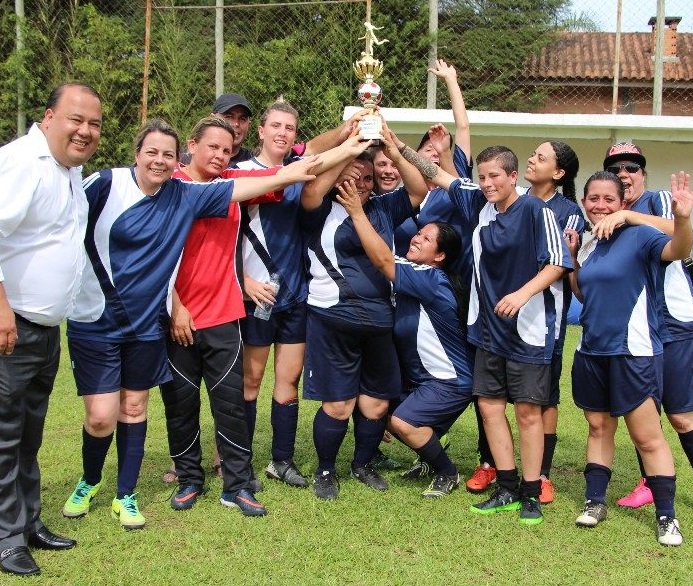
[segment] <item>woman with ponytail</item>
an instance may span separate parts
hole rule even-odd
[[[559,227],[564,233],[566,229],[575,230],[581,237],[585,227],[585,221],[581,210],[576,201],[575,180],[579,167],[578,157],[570,146],[560,141],[547,141],[539,145],[528,159],[524,179],[531,184],[526,193],[541,199],[554,212]],[[540,499],[541,503],[551,503],[554,498],[554,488],[550,480],[550,472],[557,439],[558,406],[560,399],[560,380],[562,368],[562,354],[566,331],[567,314],[572,296],[567,276],[552,285],[552,289],[563,287],[563,296],[557,296],[558,304],[562,298],[562,307],[556,307],[556,336],[551,373],[551,391],[549,404],[542,407],[542,418],[544,429],[544,451],[541,470],[542,489]]]

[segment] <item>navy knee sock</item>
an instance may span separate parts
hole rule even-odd
[[[657,518],[662,516],[675,517],[674,501],[676,489],[676,476],[655,475],[646,477],[646,484],[652,492],[655,507],[655,511]]]
[[[147,420],[142,422],[127,424],[119,421],[117,425],[116,441],[118,456],[117,498],[122,498],[126,495],[134,494],[143,458],[147,426]]]
[[[688,459],[691,466],[693,467],[693,430],[685,433],[678,433],[679,440],[684,451]]]
[[[541,473],[544,477],[549,478],[557,441],[557,435],[555,434],[544,434],[544,449],[541,468]]]
[[[318,457],[318,465],[316,473],[321,473],[327,471],[335,473],[336,459],[340,447],[348,429],[348,420],[339,420],[328,415],[321,407],[316,413],[313,424],[313,437],[314,443]]]
[[[584,475],[586,482],[585,499],[605,504],[606,498],[607,487],[611,477],[611,469],[602,465],[594,463],[588,463],[584,470]]]
[[[257,399],[253,400],[245,400],[245,414],[251,446],[252,446],[254,435],[256,423],[257,413]]]
[[[83,477],[84,481],[91,485],[96,485],[101,481],[103,468],[107,454],[113,439],[113,433],[103,437],[97,437],[90,435],[83,427],[82,441]]]
[[[354,451],[353,464],[356,466],[363,466],[370,462],[374,456],[382,439],[386,427],[387,417],[382,417],[378,419],[368,419],[356,408],[353,413],[355,446]]]
[[[273,429],[272,448],[272,460],[283,461],[293,459],[297,431],[299,403],[298,398],[294,398],[284,403],[280,403],[273,399],[271,407],[271,424]]]
[[[450,476],[457,476],[457,470],[455,466],[448,456],[435,433],[434,433],[422,447],[414,450],[422,461],[426,462],[432,466],[436,473],[443,474]]]

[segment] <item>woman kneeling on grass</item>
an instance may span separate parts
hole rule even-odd
[[[597,172],[589,178],[584,189],[583,204],[589,221],[593,223],[595,238],[578,252],[578,237],[575,231],[567,229],[566,234],[575,269],[570,278],[573,291],[583,304],[580,320],[583,327],[582,338],[574,357],[572,380],[574,402],[583,410],[588,423],[585,505],[575,524],[582,527],[593,527],[607,518],[606,491],[611,475],[615,447],[614,440],[619,416],[623,416],[632,440],[641,456],[654,499],[659,544],[677,546],[683,541],[674,508],[675,474],[672,453],[664,437],[659,418],[659,401],[662,384],[662,344],[659,334],[656,288],[664,273],[663,263],[687,257],[693,243],[690,218],[693,195],[690,190],[690,177],[681,172],[678,177],[672,175],[671,187],[675,225],[672,238],[647,225],[621,225],[611,232],[610,223],[599,221],[622,208],[625,189],[619,178],[610,172]]]
[[[472,400],[472,368],[473,353],[468,350],[459,314],[463,287],[460,278],[449,271],[461,249],[461,238],[450,224],[439,222],[425,224],[412,238],[405,259],[394,256],[391,250],[369,221],[353,180],[338,186],[337,199],[348,213],[368,258],[393,285],[395,294],[394,336],[401,365],[406,375],[406,387],[403,391],[403,399],[391,417],[391,427],[405,443],[417,452],[421,460],[429,464],[434,471],[434,477],[429,487],[422,493],[424,497],[433,498],[449,495],[459,484],[459,473],[438,439],[451,426]]]

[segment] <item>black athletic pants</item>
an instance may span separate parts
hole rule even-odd
[[[165,409],[170,454],[175,464],[180,484],[204,484],[200,438],[200,386],[203,379],[207,388],[215,427],[215,439],[222,462],[224,491],[235,491],[249,487],[250,473],[251,445],[245,415],[245,404],[243,394],[243,377],[242,344],[238,321],[194,331],[194,344],[184,347],[167,337],[168,358],[173,376],[173,381],[160,386]]]

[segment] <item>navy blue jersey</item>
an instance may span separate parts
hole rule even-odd
[[[310,277],[307,303],[319,313],[356,324],[393,327],[393,314],[391,300],[391,285],[368,259],[350,218],[342,206],[327,196],[317,209],[304,212],[304,219],[307,232],[307,252]],[[394,227],[413,212],[408,192],[402,187],[381,196],[372,196],[364,205],[364,210],[374,228],[387,244],[392,248]]]
[[[396,228],[394,237],[396,254],[402,257],[406,256],[411,239],[421,227],[433,222],[446,222],[451,224],[462,238],[462,246],[460,254],[451,267],[452,271],[460,275],[465,286],[471,286],[472,272],[472,259],[471,236],[473,228],[460,213],[457,208],[452,202],[447,191],[441,188],[435,188],[429,192],[420,206],[419,211],[407,219]],[[472,165],[460,147],[455,145],[453,153],[453,159],[456,170],[461,179],[471,179]]]
[[[457,312],[457,304],[452,286],[444,272],[440,269],[425,265],[418,265],[396,256],[394,289],[395,295],[395,316],[394,335],[401,366],[405,372],[411,388],[433,380],[454,383],[461,388],[472,389],[472,375],[470,349],[465,340]]]
[[[564,234],[566,229],[572,229],[578,232],[581,240],[585,226],[585,221],[582,211],[576,203],[568,199],[559,192],[555,192],[553,196],[544,203],[553,211],[562,234]],[[554,354],[562,355],[566,331],[567,315],[572,298],[572,292],[568,277],[567,276],[551,285],[556,294],[557,303],[556,336]],[[525,193],[530,194],[531,189],[527,189]]]
[[[307,299],[307,281],[303,263],[303,240],[299,223],[300,199],[303,183],[296,183],[284,189],[284,197],[278,203],[265,203],[242,206],[243,258],[243,269],[245,274],[258,281],[268,283],[272,273],[278,273],[281,277],[280,287],[274,307],[274,311],[281,311]],[[238,164],[238,169],[264,169],[269,168],[253,158]]]
[[[504,213],[498,213],[494,204],[488,202],[478,186],[457,180],[450,187],[451,199],[469,221],[477,220],[472,239],[473,251],[473,279],[468,320],[468,339],[476,346],[513,361],[537,364],[550,364],[555,343],[556,309],[562,302],[562,294],[550,287],[532,297],[512,319],[495,315],[494,308],[505,295],[515,292],[536,276],[546,264],[572,269],[572,263],[567,247],[552,211],[538,198],[522,194]]]
[[[663,278],[659,282],[658,293],[662,301],[661,307],[662,313],[661,335],[663,343],[679,340],[693,339],[693,286],[689,272],[684,266],[682,261],[676,261],[667,265]],[[673,220],[672,199],[670,191],[646,191],[632,206],[630,210]]]
[[[146,341],[160,339],[164,334],[160,321],[171,277],[178,262],[192,222],[200,217],[225,217],[228,213],[233,187],[233,180],[222,180],[206,183],[184,182],[171,178],[152,196],[144,195],[138,187],[132,167],[99,171],[84,180],[84,186],[89,206],[89,216],[85,241],[85,247],[90,263],[85,267],[82,288],[77,298],[72,319],[68,321],[68,334],[75,338],[118,342],[139,340]]]
[[[661,258],[662,250],[670,238],[658,230],[648,226],[625,226],[616,230],[609,239],[593,240],[581,249],[578,257],[581,267],[578,274],[578,284],[583,297],[583,307],[580,317],[583,333],[578,349],[585,354],[604,356],[628,355],[633,356],[650,356],[662,353],[656,290],[664,268]]]

